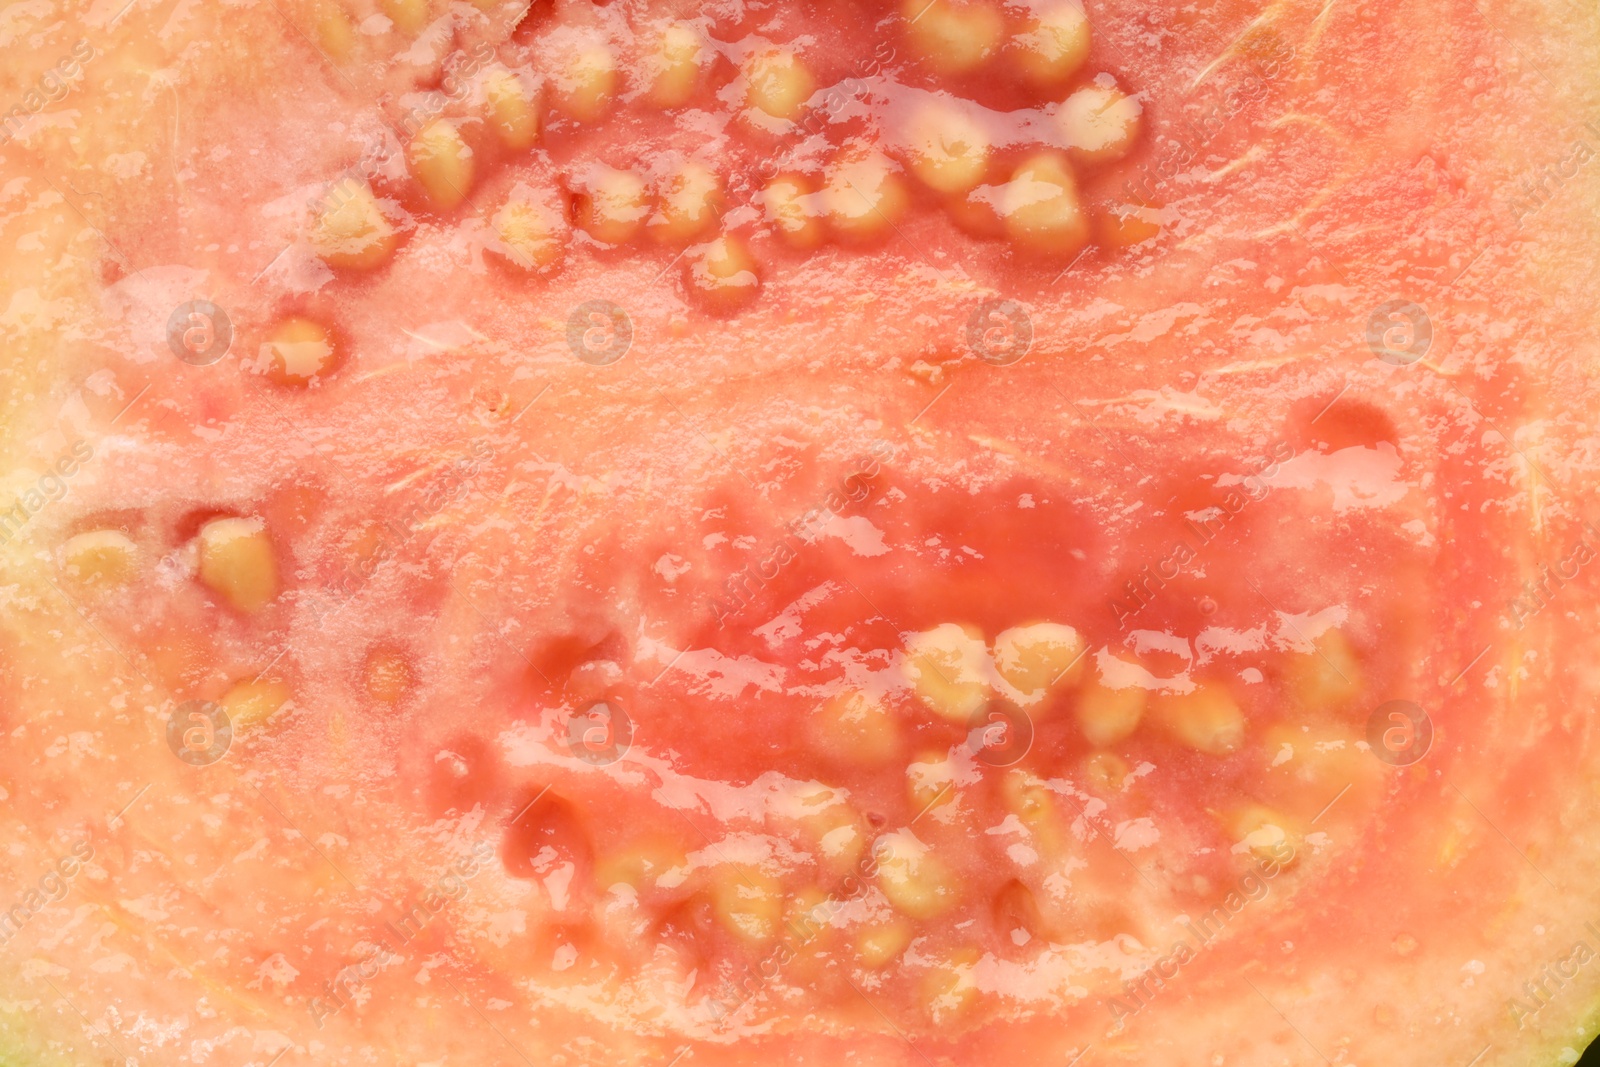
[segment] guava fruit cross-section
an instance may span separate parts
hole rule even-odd
[[[1600,1024],[1600,740],[1596,736],[1595,288],[1598,16],[1579,4],[1432,0],[1182,4],[1087,0],[915,0],[854,3],[292,0],[231,4],[41,0],[0,10],[0,849],[0,1060],[44,1064],[736,1064],[1477,1067],[1574,1063]]]

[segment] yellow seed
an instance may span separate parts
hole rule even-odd
[[[692,99],[697,88],[706,57],[701,35],[690,23],[680,22],[669,26],[663,31],[656,55],[656,71],[649,95],[651,102],[662,109],[682,106]]]
[[[1066,258],[1076,255],[1088,241],[1090,233],[1089,221],[1079,202],[1075,178],[1065,160],[1052,153],[1043,153],[1023,162],[1013,173],[1012,178],[1002,189],[1000,211],[1006,233],[1016,245],[1037,254]]]
[[[948,622],[932,630],[911,635],[907,640],[902,669],[917,695],[934,713],[949,721],[965,725],[988,697],[987,672],[990,665],[988,651],[978,630]]]
[[[1307,711],[1337,710],[1359,696],[1363,690],[1363,672],[1355,651],[1340,630],[1330,630],[1316,638],[1313,652],[1294,656],[1289,669],[1289,680],[1296,702]]]
[[[743,241],[734,235],[725,234],[703,246],[687,261],[685,269],[687,282],[708,303],[717,310],[730,310],[748,303],[758,292],[761,284],[758,264]]]
[[[685,854],[671,842],[663,839],[646,839],[628,848],[608,854],[597,861],[595,869],[595,883],[602,891],[616,885],[627,885],[637,892],[659,887],[663,881],[674,882],[674,871],[680,878],[687,870],[688,862]]]
[[[522,76],[502,67],[491,71],[485,79],[485,92],[491,126],[503,144],[514,150],[521,150],[532,146],[538,138],[540,118],[538,93],[527,84]]]
[[[907,923],[897,920],[889,923],[871,926],[858,935],[855,941],[855,948],[865,966],[871,969],[881,968],[900,955],[909,944],[912,936],[912,927]]]
[[[920,813],[951,803],[956,793],[956,766],[947,752],[924,752],[907,766],[908,795],[914,812]]]
[[[811,249],[820,245],[825,237],[820,208],[812,185],[806,178],[796,175],[780,175],[767,184],[762,194],[768,219],[786,243],[798,249]]]
[[[596,240],[611,245],[621,245],[633,239],[643,227],[650,211],[650,195],[643,179],[632,171],[618,171],[608,166],[596,165],[589,172],[586,192],[578,198],[576,217],[579,227]]]
[[[67,540],[61,548],[62,566],[66,576],[84,585],[109,587],[125,584],[133,577],[136,567],[137,550],[132,540],[118,530],[103,529],[78,534]]]
[[[1282,812],[1260,805],[1246,805],[1227,814],[1223,819],[1226,830],[1238,845],[1260,863],[1290,867],[1297,861],[1301,846],[1302,835],[1297,824]]]
[[[399,242],[398,231],[385,215],[370,187],[362,182],[347,178],[336,183],[324,197],[310,234],[311,246],[329,266],[340,269],[369,270],[387,262]]]
[[[277,681],[257,680],[240,682],[231,687],[219,703],[235,731],[242,732],[265,723],[287,705],[291,698],[291,691],[287,685]]]
[[[865,824],[859,813],[843,799],[843,795],[839,790],[814,782],[804,784],[788,796],[789,806],[784,813],[798,824],[822,867],[838,877],[854,869],[865,848]]]
[[[493,218],[491,226],[500,245],[495,250],[510,262],[525,270],[545,269],[555,264],[562,258],[569,230],[566,221],[558,212],[523,199],[512,199],[502,206]]]
[[[1004,19],[999,9],[985,0],[903,0],[901,8],[911,46],[933,69],[945,74],[959,74],[974,70],[996,53],[1004,34]]]
[[[1013,767],[1007,770],[1000,778],[1000,793],[1003,804],[1007,811],[1017,815],[1025,824],[1034,825],[1047,815],[1052,806],[1042,780],[1034,773],[1025,769]]]
[[[473,153],[454,124],[446,119],[436,119],[421,129],[410,142],[407,155],[411,171],[433,203],[444,208],[455,207],[463,201],[471,187],[475,171]]]
[[[1037,775],[1019,768],[1012,768],[1005,773],[1000,782],[1000,796],[1005,808],[1033,833],[1035,842],[1042,853],[1051,857],[1060,857],[1066,842],[1066,826],[1051,790]]]
[[[1036,694],[1050,686],[1072,686],[1082,674],[1085,643],[1081,635],[1072,627],[1060,623],[1042,622],[1007,629],[994,639],[993,656],[996,671],[1012,686],[1024,694]]]
[[[746,61],[743,72],[747,83],[746,104],[774,118],[788,120],[796,119],[815,90],[815,81],[807,66],[791,51],[784,49],[769,49],[755,54]]]
[[[356,29],[344,8],[332,0],[323,0],[316,5],[314,14],[317,36],[321,48],[335,63],[343,63],[351,56],[356,40]]]
[[[1105,794],[1121,791],[1131,769],[1125,759],[1112,753],[1104,752],[1093,752],[1084,760],[1084,776],[1090,788],[1098,793]]]
[[[934,964],[922,982],[922,995],[924,1007],[936,1023],[944,1024],[969,1010],[976,1000],[978,992],[975,976],[976,966],[982,955],[974,948],[962,948],[950,953],[944,960]]]
[[[956,903],[957,896],[954,878],[943,862],[909,830],[905,829],[882,836],[874,846],[874,854],[878,861],[877,876],[878,884],[892,905],[898,910],[914,919],[930,919],[943,913]]]
[[[912,173],[929,188],[944,194],[965,193],[979,184],[987,173],[992,147],[988,133],[967,111],[948,101],[931,99],[922,104],[912,113],[905,130],[909,164]]]
[[[415,35],[426,25],[430,11],[430,0],[382,0],[381,6],[384,14],[391,20],[397,29],[409,35]]]
[[[369,695],[380,704],[395,705],[403,701],[413,688],[414,679],[410,665],[405,656],[396,649],[379,647],[369,652],[363,669],[363,685]]]
[[[1048,87],[1060,84],[1075,74],[1089,53],[1091,40],[1089,22],[1078,0],[1066,0],[1053,4],[1029,19],[1025,29],[1014,40],[1017,67],[1026,79],[1038,86]]]
[[[656,241],[677,245],[690,243],[715,227],[719,217],[722,198],[721,182],[716,172],[702,163],[689,160],[665,181],[656,210],[647,223],[648,232]]]
[[[610,108],[616,93],[618,73],[616,56],[607,45],[597,40],[590,40],[571,50],[552,78],[554,102],[559,111],[581,122],[593,122],[603,117]]]
[[[1198,751],[1217,756],[1229,755],[1243,744],[1244,726],[1243,713],[1227,690],[1219,685],[1203,684],[1198,688],[1186,694],[1160,694],[1151,699],[1151,710],[1156,719],[1182,744]]]
[[[1259,776],[1253,789],[1257,796],[1301,818],[1308,819],[1325,810],[1324,827],[1334,826],[1348,817],[1359,818],[1384,782],[1383,765],[1372,757],[1350,726],[1313,722],[1292,725],[1284,722],[1264,730],[1259,746]]]
[[[714,912],[718,919],[731,934],[750,944],[761,944],[770,941],[778,935],[782,915],[783,897],[781,883],[748,865],[737,867],[728,863],[718,870],[712,881],[711,893]]]
[[[274,551],[261,520],[248,518],[221,518],[208,521],[198,533],[200,581],[238,610],[248,613],[258,612],[277,595],[278,575]]]
[[[339,354],[327,329],[312,320],[292,316],[280,322],[269,334],[261,349],[265,373],[279,384],[287,386],[304,386],[333,370],[339,362]]]
[[[597,165],[591,172],[586,195],[580,199],[577,212],[578,225],[596,239],[608,244],[621,244],[630,240],[639,232],[649,214],[649,197],[644,179],[636,173]]]
[[[1006,809],[1016,816],[1026,826],[1035,829],[1048,825],[1055,819],[1055,805],[1048,788],[1034,773],[1018,768],[1011,768],[1001,777],[1001,796]]]
[[[848,689],[827,699],[806,721],[806,737],[811,748],[832,762],[843,765],[876,766],[894,759],[900,751],[900,728],[895,716],[878,698],[854,689]]]
[[[1147,694],[1144,689],[1132,686],[1115,690],[1095,682],[1082,688],[1076,698],[1075,711],[1080,727],[1089,743],[1096,748],[1108,747],[1128,737],[1137,729],[1145,709]]]
[[[1121,92],[1105,75],[1094,84],[1076,91],[1062,104],[1057,119],[1065,143],[1075,158],[1087,163],[1106,163],[1122,158],[1130,151],[1139,133],[1141,109],[1139,101]]]
[[[886,237],[909,208],[909,196],[903,180],[891,161],[880,153],[855,146],[841,153],[830,168],[822,193],[824,211],[835,234],[844,241],[865,243]]]

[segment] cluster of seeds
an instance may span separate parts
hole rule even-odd
[[[1089,803],[1131,814],[1150,762],[1256,760],[1259,789],[1207,811],[1209,847],[1283,868],[1303,849],[1309,816],[1370,770],[1339,731],[1311,735],[1288,723],[1251,723],[1227,681],[1202,678],[1186,689],[1153,690],[1117,677],[1074,626],[1048,620],[1015,625],[992,635],[953,621],[906,635],[886,689],[846,686],[800,710],[797,735],[816,760],[816,778],[788,778],[760,812],[739,814],[794,849],[780,863],[727,859],[720,847],[682,838],[680,822],[616,832],[600,825],[596,798],[559,786],[523,800],[489,744],[462,738],[430,761],[438,810],[464,812],[481,805],[525,812],[504,828],[499,852],[508,875],[539,881],[570,864],[566,903],[547,917],[552,931],[587,930],[589,952],[666,954],[687,974],[740,967],[782,948],[795,983],[810,981],[808,966],[877,975],[942,1022],[976,1008],[970,968],[990,950],[1025,957],[1045,947],[1149,933],[1139,924],[1170,901],[1132,900],[1134,867],[1109,860],[1076,870],[1096,835],[1113,833]],[[223,515],[203,522],[182,546],[196,590],[242,619],[261,618],[283,598],[282,560],[263,519]],[[62,578],[87,595],[111,595],[151,578],[155,566],[139,543],[119,529],[101,526],[75,534],[58,549]],[[1298,707],[1333,709],[1349,706],[1365,688],[1360,657],[1335,629],[1275,669]],[[1039,727],[1060,717],[1073,724],[1079,740],[1045,758],[986,768],[972,746],[971,726],[998,703],[1020,709]],[[349,684],[377,713],[404,704],[419,686],[411,661],[402,649],[380,641],[368,649]],[[215,697],[237,733],[266,727],[296,699],[294,683],[278,678],[240,677]],[[604,699],[629,670],[607,652],[602,662],[578,658],[567,689]],[[983,841],[1003,828],[1023,846],[992,856]],[[872,782],[894,782],[902,797],[887,806]],[[1052,872],[1076,869],[1066,897]]]
[[[976,626],[952,622],[907,635],[888,687],[845,686],[800,712],[799,739],[817,761],[813,772],[785,782],[781,798],[753,804],[726,829],[733,841],[764,833],[793,844],[785,859],[730,859],[727,847],[684,836],[670,818],[617,835],[600,828],[594,799],[558,784],[507,837],[507,852],[530,857],[525,877],[537,879],[567,863],[588,882],[591,901],[552,922],[597,925],[599,937],[677,959],[684,975],[739,968],[738,960],[783,958],[794,983],[817,981],[810,968],[845,968],[855,982],[884,983],[939,1023],[982,1009],[971,968],[989,953],[1023,961],[1054,946],[1130,936],[1144,942],[1157,931],[1165,908],[1213,906],[1234,866],[1277,871],[1297,867],[1318,811],[1348,787],[1359,793],[1373,771],[1346,729],[1250,720],[1228,681],[1204,676],[1187,688],[1146,689],[1109,670],[1075,627],[1042,620],[986,635]],[[1252,785],[1203,810],[1155,820],[1175,836],[1162,858],[1111,856],[1117,823],[1141,812],[1153,760],[1161,766],[1194,763],[1209,775],[1249,760]],[[1348,707],[1365,685],[1360,659],[1339,630],[1274,667],[1295,705],[1326,710]],[[1023,709],[1039,726],[1062,716],[1074,725],[1080,740],[1040,758],[987,768],[972,748],[972,725],[999,701]],[[481,755],[451,771],[462,783],[487,772]],[[875,783],[899,779],[900,800],[888,799]],[[1133,864],[1149,864],[1160,891],[1143,882]],[[1020,844],[997,855],[985,838]],[[1195,863],[1190,849],[1219,861]]]
[[[640,21],[567,9],[542,21],[530,14],[488,62],[471,61],[444,102],[387,122],[402,167],[357,167],[333,184],[311,219],[310,244],[338,271],[376,270],[393,256],[411,224],[407,207],[445,221],[471,213],[487,223],[484,248],[516,272],[555,272],[575,247],[659,246],[680,260],[684,289],[705,308],[728,311],[751,301],[774,265],[832,244],[857,247],[887,240],[918,212],[940,212],[967,234],[1004,242],[1022,258],[1066,263],[1094,240],[1120,245],[1152,235],[1149,228],[1131,235],[1125,215],[1106,213],[1099,229],[1080,187],[1080,174],[1126,157],[1139,137],[1142,104],[1109,74],[1090,70],[1091,28],[1079,1],[909,0],[861,26],[884,36],[870,58],[846,71],[810,35],[775,41],[781,27],[720,26],[711,18]],[[426,3],[389,13],[397,32],[418,32],[429,16]]]

